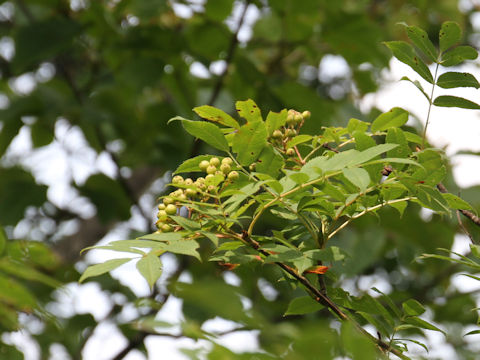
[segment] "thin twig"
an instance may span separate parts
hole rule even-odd
[[[469,218],[472,222],[478,226],[480,226],[480,217],[477,216],[472,212],[468,210],[459,210],[465,217]],[[445,186],[441,183],[440,182],[437,186],[438,190],[442,193],[448,193],[448,191]]]

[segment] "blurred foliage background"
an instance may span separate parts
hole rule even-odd
[[[272,267],[237,269],[238,287],[225,284],[225,271],[216,265],[177,259],[152,296],[139,298],[130,288],[108,275],[95,280],[110,310],[102,319],[72,308],[64,312],[55,305],[62,293],[61,286],[74,286],[86,264],[79,250],[97,243],[102,237],[129,238],[153,230],[155,199],[160,194],[170,171],[189,156],[215,151],[194,140],[175,122],[167,126],[167,120],[176,115],[193,118],[192,107],[209,103],[232,113],[234,100],[253,98],[262,109],[277,111],[286,108],[312,111],[312,119],[305,127],[305,132],[316,133],[322,125],[345,125],[351,116],[370,121],[379,113],[376,109],[365,115],[358,108],[364,95],[377,91],[391,56],[381,42],[405,38],[401,21],[424,28],[435,41],[442,21],[456,20],[464,30],[464,43],[478,45],[479,34],[473,20],[479,16],[477,1],[431,0],[258,0],[244,1],[222,0],[195,1],[139,0],[21,0],[0,2],[0,223],[5,231],[0,237],[0,359],[23,359],[23,353],[13,339],[17,330],[36,345],[42,358],[81,359],[97,328],[104,323],[114,324],[126,340],[114,350],[116,360],[123,358],[133,349],[152,359],[160,359],[162,350],[144,345],[165,324],[157,313],[171,296],[183,300],[181,327],[173,337],[206,338],[201,325],[218,315],[229,320],[239,319],[244,311],[236,293],[248,300],[257,322],[249,327],[258,330],[260,348],[280,356],[295,339],[296,359],[313,359],[312,354],[326,354],[331,346],[340,346],[332,332],[329,313],[322,311],[306,316],[282,317],[290,300],[303,292],[277,280],[280,274]],[[461,335],[475,326],[477,293],[460,292],[451,282],[463,268],[438,261],[414,261],[423,252],[434,252],[437,247],[449,248],[460,231],[456,217],[422,216],[420,208],[411,205],[401,219],[393,209],[382,211],[381,218],[361,218],[338,242],[351,256],[337,272],[343,276],[327,280],[355,294],[362,294],[371,280],[386,284],[391,297],[398,302],[414,297],[429,308],[428,316],[450,334],[441,341],[460,359],[478,359],[478,346]],[[208,359],[250,359],[251,355],[238,355],[219,345],[210,345]],[[480,208],[479,186],[461,190],[462,197]],[[345,348],[362,349],[362,340],[353,334],[343,339]],[[188,272],[194,286],[174,286],[177,279]],[[460,192],[451,175],[445,184],[453,194]],[[186,357],[198,358],[195,350],[185,350]],[[480,232],[465,222],[478,239]],[[339,63],[345,71],[334,70]],[[422,350],[414,346],[411,354]]]

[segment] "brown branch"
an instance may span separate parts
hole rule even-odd
[[[314,300],[328,308],[343,321],[351,321],[354,326],[362,333],[377,345],[381,349],[386,352],[389,352],[404,360],[408,360],[411,359],[403,354],[403,353],[396,349],[391,347],[391,345],[373,336],[364,329],[350,316],[342,311],[332,300],[318,289],[305,277],[289,266],[280,262],[275,262],[275,264],[281,268],[304,286],[310,294]],[[235,236],[265,256],[269,256],[271,254],[261,248],[259,243],[250,237],[245,230],[240,237],[237,233]]]

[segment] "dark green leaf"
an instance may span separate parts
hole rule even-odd
[[[201,261],[200,255],[197,250],[199,248],[199,244],[194,240],[180,240],[178,241],[173,241],[169,243],[159,243],[161,248],[166,251],[177,254],[184,255],[192,256]]]
[[[469,100],[460,97],[452,96],[439,96],[434,100],[433,104],[437,106],[444,107],[457,107],[467,109],[480,109],[480,105]]]
[[[220,129],[216,125],[203,121],[193,121],[189,120],[180,117],[176,117],[169,120],[181,120],[184,128],[189,133],[193,136],[198,138],[210,145],[220,150],[227,152],[229,149],[228,143]]]
[[[472,206],[467,202],[459,197],[450,193],[443,193],[442,195],[447,201],[449,206],[454,209],[465,210],[474,210]]]
[[[309,296],[304,296],[302,297],[298,297],[292,300],[289,304],[284,316],[291,315],[301,315],[314,312],[320,310],[325,307],[319,303]]]
[[[424,95],[428,102],[429,100],[430,102],[430,98],[429,96],[425,91],[423,87],[419,81],[417,80],[412,81],[412,80],[405,76],[404,76],[399,80],[403,80],[411,82],[412,84],[416,86],[419,91]]]
[[[473,60],[477,58],[478,54],[477,50],[470,46],[459,46],[443,54],[442,55],[442,60],[441,64],[446,67],[450,66],[454,66],[459,64],[466,60]]]
[[[409,44],[403,41],[392,41],[390,42],[385,42],[385,45],[391,50],[393,54],[397,59],[411,67],[411,68],[427,81],[430,83],[433,83],[433,78],[431,73],[427,66],[423,62],[415,53],[413,47]]]
[[[452,72],[448,72],[439,76],[437,81],[437,85],[443,88],[469,87],[473,87],[477,89],[480,88],[480,85],[476,79],[473,75],[469,73]]]
[[[405,124],[408,120],[409,113],[405,110],[401,108],[396,107],[378,116],[373,122],[371,126],[372,132],[374,132],[386,130],[392,127],[399,127]]]
[[[410,299],[402,303],[402,307],[405,314],[411,316],[417,316],[423,314],[425,311],[425,309],[422,304],[421,304],[417,301],[413,299]]]
[[[471,331],[465,334],[464,336],[478,334],[480,334],[480,330],[474,330],[472,331]]]
[[[230,15],[234,1],[235,0],[208,0],[205,5],[205,13],[207,17],[213,20],[218,21],[222,21]]]
[[[274,130],[278,129],[282,126],[285,125],[287,116],[287,111],[288,110],[284,109],[282,111],[278,113],[270,111],[267,116],[265,124],[266,124],[266,128],[269,136],[273,133]]]
[[[265,146],[259,156],[256,167],[256,171],[262,173],[267,174],[275,178],[277,177],[279,171],[282,167],[284,163],[283,157],[271,146]]]
[[[361,168],[346,168],[342,169],[344,176],[353,184],[358,187],[361,191],[365,191],[370,183],[370,178],[368,173],[365,169]]]
[[[175,221],[178,225],[182,226],[184,229],[192,231],[199,230],[201,227],[200,223],[197,222],[181,216],[170,216],[171,219]]]
[[[267,143],[267,130],[263,121],[251,121],[241,127],[235,135],[233,139],[232,150],[237,153],[237,159],[243,166],[249,165],[259,158],[258,157]]]
[[[434,325],[426,321],[415,316],[410,316],[412,317],[406,317],[405,322],[409,324],[414,325],[420,328],[430,330],[441,332],[445,335],[444,331],[443,331]]]
[[[209,105],[203,105],[205,106],[195,107],[193,110],[201,117],[205,119],[219,123],[226,126],[232,127],[238,129],[240,126],[237,121],[228,114],[224,112],[224,111]]]
[[[3,227],[0,224],[0,256],[2,255],[6,247],[7,239],[8,241],[6,233]]]
[[[427,33],[422,29],[415,26],[407,26],[407,35],[417,48],[419,48],[432,62],[436,62],[437,58],[437,51],[432,43],[429,38]]]
[[[459,25],[455,22],[451,21],[447,21],[442,24],[441,29],[439,33],[440,51],[443,52],[447,50],[451,47],[456,44],[460,41],[462,36],[462,32]]]

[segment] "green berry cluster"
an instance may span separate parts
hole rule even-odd
[[[301,113],[293,109],[289,109],[287,114],[286,124],[279,129],[274,130],[269,140],[278,148],[283,151],[286,156],[291,157],[296,155],[295,149],[286,147],[287,142],[292,138],[296,136],[306,120],[308,120],[311,116],[310,111],[304,111]]]
[[[172,183],[177,189],[169,193],[158,206],[157,220],[156,225],[158,232],[167,232],[174,231],[178,226],[170,216],[176,215],[182,206],[187,206],[191,218],[193,211],[187,205],[194,201],[205,202],[209,200],[212,194],[217,194],[220,183],[226,179],[230,182],[236,181],[239,177],[238,171],[232,170],[233,159],[229,158],[224,158],[221,160],[214,156],[210,161],[204,160],[199,163],[199,168],[207,173],[205,177],[199,177],[195,180],[177,175],[172,178]]]

